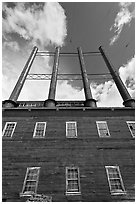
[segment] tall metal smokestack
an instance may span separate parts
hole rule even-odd
[[[60,47],[56,47],[54,61],[52,74],[50,86],[49,91],[48,99],[44,102],[44,106],[48,107],[52,107],[56,106],[55,95],[56,89],[57,79],[58,69],[59,61]]]
[[[115,69],[114,68],[110,61],[106,55],[106,54],[103,48],[102,47],[101,45],[99,48],[99,49],[107,66],[117,87],[122,97],[124,102],[123,103],[124,106],[127,107],[135,107],[135,100],[132,98],[131,97],[127,89],[121,79],[119,75]]]
[[[97,100],[93,99],[92,94],[90,88],[90,86],[87,75],[86,70],[84,59],[83,52],[82,54],[82,49],[83,48],[79,47],[76,49],[78,50],[78,54],[80,63],[81,71],[83,82],[84,89],[86,101],[85,102],[85,106],[92,107],[97,107],[96,102],[96,101]]]
[[[23,86],[27,76],[29,72],[33,62],[37,53],[38,48],[35,46],[32,51],[29,58],[24,67],[22,72],[21,73],[19,78],[9,98],[9,100],[5,100],[3,103],[3,106],[6,107],[16,107],[19,105],[16,103],[18,98]]]

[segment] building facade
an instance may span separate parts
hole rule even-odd
[[[23,202],[28,200],[33,201],[72,202],[104,202],[127,201],[134,201],[135,189],[135,166],[134,155],[135,125],[134,101],[131,97],[127,98],[127,93],[123,92],[123,88],[118,85],[120,90],[125,98],[124,103],[125,107],[116,108],[112,107],[106,108],[100,108],[96,106],[96,102],[92,97],[87,81],[87,77],[84,69],[82,74],[85,91],[86,101],[55,101],[55,92],[59,49],[56,51],[54,64],[48,100],[44,101],[17,101],[20,82],[18,81],[9,99],[3,102],[3,159],[3,184],[3,201],[8,202]],[[80,54],[81,50],[78,49],[81,66],[83,68],[84,64]],[[28,61],[26,68],[30,65]],[[31,57],[28,59],[33,61]]]

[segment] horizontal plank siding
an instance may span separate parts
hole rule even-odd
[[[100,110],[93,111],[93,118],[91,111],[75,110],[65,111],[46,110],[45,113],[37,111],[27,111],[19,110],[5,111],[3,113],[3,124],[2,128],[4,128],[6,122],[17,122],[12,138],[3,138],[2,169],[3,167],[3,197],[9,202],[22,202],[27,199],[24,197],[20,197],[27,168],[28,167],[41,167],[40,172],[37,193],[47,195],[51,195],[55,202],[73,202],[78,201],[87,202],[134,201],[134,188],[135,174],[134,165],[135,161],[134,154],[134,139],[131,134],[125,121],[134,121],[134,114],[133,110],[126,109],[114,111],[110,110]],[[112,196],[110,193],[105,167],[105,166],[114,166],[118,165],[119,166],[123,181],[126,191],[125,195]],[[74,166],[79,167],[80,173],[80,179],[81,195],[66,195],[66,185],[65,170],[67,166]],[[106,121],[109,129],[110,134],[110,138],[101,138],[99,137],[96,125],[96,121]],[[45,138],[33,138],[33,134],[36,122],[47,122]],[[77,121],[77,138],[66,138],[66,121]]]

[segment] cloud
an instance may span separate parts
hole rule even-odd
[[[100,107],[121,107],[122,105],[122,100],[120,95],[114,82],[112,81],[107,81],[104,83],[99,84],[95,83],[91,83],[90,87],[91,87],[93,98],[97,100],[97,106]]]
[[[85,100],[84,91],[84,89],[80,90],[79,90],[76,88],[72,87],[68,80],[65,80],[60,83],[58,83],[56,95],[57,100]]]
[[[135,98],[135,57],[134,57],[128,61],[127,64],[120,67],[119,72],[120,76],[127,88],[132,97]]]
[[[59,3],[55,2],[49,2],[45,3],[42,9],[35,5],[34,3],[32,7],[26,5],[25,3],[16,3],[16,6],[11,8],[6,5],[8,4],[4,4],[3,9],[5,13],[5,18],[3,18],[3,34],[8,33],[17,33],[23,38],[27,40],[32,42],[32,44],[38,44],[38,45],[43,47],[49,45],[49,44],[53,44],[57,46],[63,46],[64,42],[64,40],[67,34],[66,23],[66,18],[65,13],[63,9]]]
[[[20,50],[18,43],[15,41],[5,41],[3,44],[3,48],[6,48],[11,49],[11,50],[16,52]]]
[[[51,81],[30,81],[32,82],[28,81],[25,84],[19,97],[19,100],[36,100],[43,101],[47,99],[48,97],[50,82]],[[56,89],[56,94],[55,98],[57,101],[60,100],[80,100],[85,100],[84,97],[84,91],[83,89],[80,91],[72,87],[68,82],[69,81],[62,81],[62,83],[58,83]]]
[[[130,25],[131,20],[135,17],[135,12],[134,3],[132,2],[120,2],[119,4],[120,10],[117,14],[117,16],[116,16],[114,25],[111,26],[110,31],[113,30],[114,30],[115,35],[110,39],[110,45],[113,45],[115,41],[117,41],[123,28],[123,26],[127,24]]]
[[[92,83],[90,84],[93,96],[98,102],[98,104],[97,102],[98,107],[108,107],[115,106],[119,107],[122,106],[123,100],[119,93],[119,92],[114,82],[115,81],[107,81],[104,83],[99,84],[95,83]],[[119,68],[119,74],[123,82],[127,88],[131,97],[135,98],[135,59],[134,57],[131,59],[124,65]]]

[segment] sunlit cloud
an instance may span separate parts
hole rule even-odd
[[[134,57],[128,61],[127,64],[124,65],[120,67],[119,72],[120,75],[128,90],[132,97],[135,98],[135,57]]]
[[[115,35],[110,39],[110,45],[112,45],[117,41],[119,37],[121,32],[122,32],[124,25],[130,25],[131,20],[135,17],[135,12],[134,3],[132,2],[121,2],[119,3],[120,11],[117,13],[114,24],[111,26],[110,31],[114,31]],[[131,10],[130,8],[131,6]]]
[[[3,48],[7,48],[11,50],[16,52],[20,50],[18,43],[15,41],[5,41],[3,44]]]
[[[122,106],[123,100],[121,97],[119,92],[114,82],[115,81],[106,81],[106,82],[99,84],[95,83],[91,83],[91,88],[93,96],[98,102],[98,106],[102,107],[111,106]],[[128,90],[131,97],[135,98],[135,59],[134,57],[131,59],[124,65],[119,68],[119,74],[123,82]]]
[[[63,46],[65,37],[66,37],[67,33],[66,22],[66,18],[64,10],[59,3],[55,2],[48,2],[44,4],[43,9],[39,9],[35,6],[31,7],[25,7],[25,3],[16,3],[16,6],[12,8],[7,6],[5,3],[2,10],[5,12],[5,17],[3,20],[3,34],[8,33],[17,33],[23,38],[27,40],[32,42],[32,44],[38,44],[38,45],[43,47],[49,45],[49,44],[53,44],[57,46]]]

